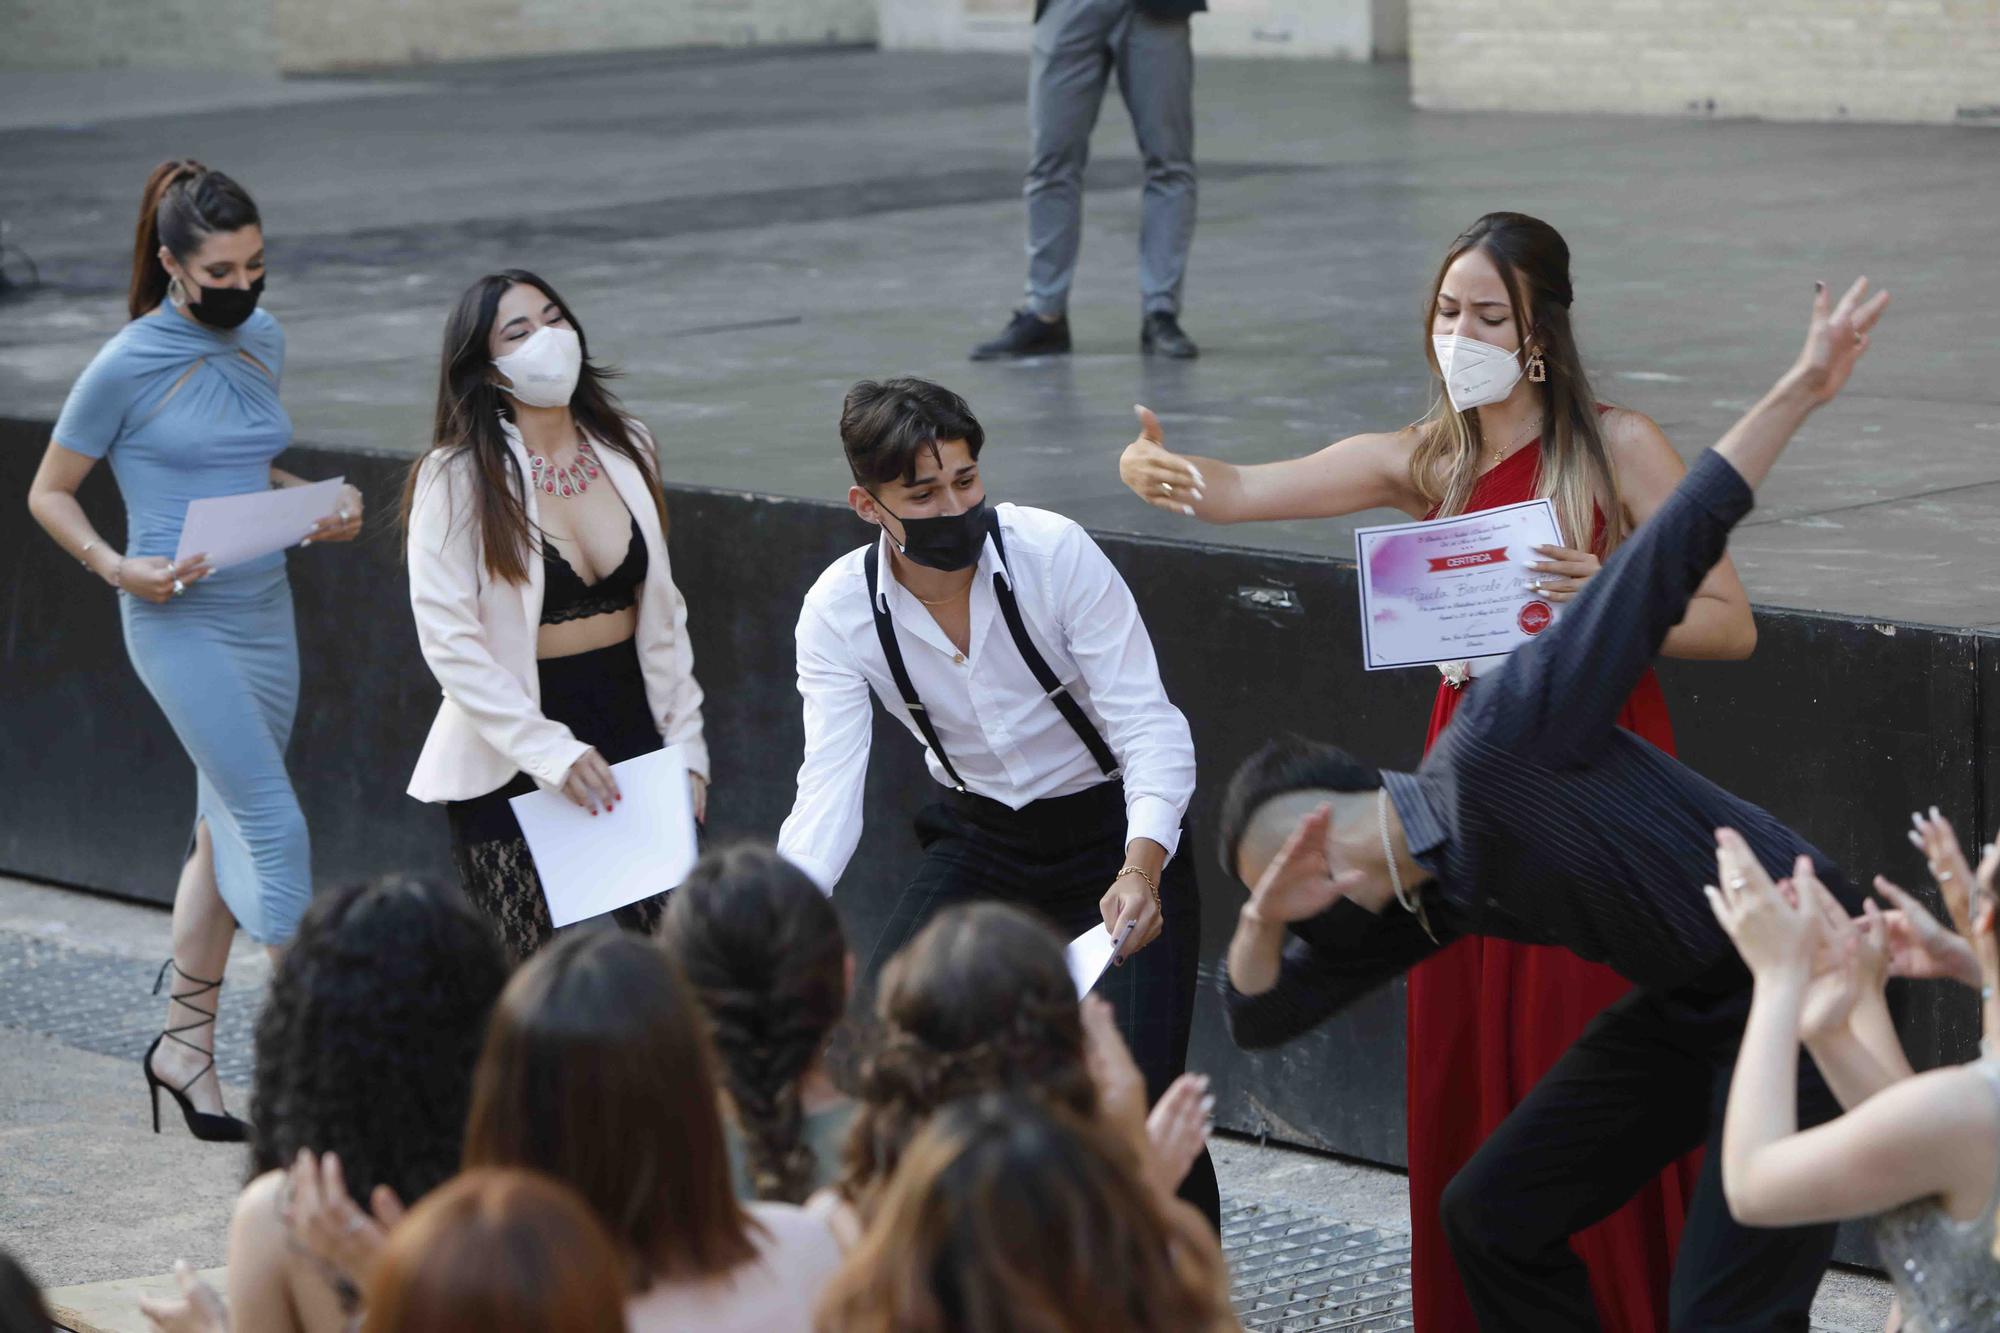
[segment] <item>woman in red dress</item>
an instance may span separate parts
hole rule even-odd
[[[1330,517],[1383,507],[1429,518],[1549,497],[1571,547],[1547,547],[1523,575],[1551,604],[1570,601],[1615,546],[1665,499],[1686,469],[1656,424],[1641,413],[1596,402],[1572,334],[1568,247],[1552,226],[1522,214],[1493,213],[1480,219],[1451,245],[1429,296],[1426,326],[1429,364],[1446,389],[1426,418],[1401,430],[1352,436],[1304,458],[1250,466],[1170,453],[1153,414],[1140,409],[1143,432],[1121,457],[1121,478],[1149,504],[1214,523]],[[1628,988],[1612,971],[1559,949],[1472,937],[1455,943],[1408,974],[1408,1122],[1415,1323],[1419,1333],[1469,1333],[1477,1327],[1453,1264],[1437,1208],[1446,1184],[1601,1009]],[[1572,1238],[1588,1270],[1604,1327],[1624,1333],[1667,1333],[1669,1280],[1696,1163],[1688,1160],[1665,1172],[1620,1209]],[[1742,586],[1726,557],[1712,572],[1662,651],[1679,658],[1740,659],[1752,653],[1757,633]],[[1660,687],[1650,671],[1628,700],[1620,721],[1637,735],[1671,752],[1672,730]],[[1448,663],[1432,712],[1426,748],[1447,726],[1464,689],[1476,689],[1477,664]]]

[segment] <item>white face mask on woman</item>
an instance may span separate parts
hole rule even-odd
[[[570,401],[580,376],[582,357],[580,340],[575,332],[568,328],[549,325],[539,329],[513,351],[494,360],[492,364],[504,374],[510,383],[496,386],[523,404],[546,408],[567,406]]]
[[[1510,352],[1475,339],[1452,334],[1433,335],[1434,351],[1453,409],[1462,412],[1504,400],[1524,374],[1521,353],[1525,348]]]

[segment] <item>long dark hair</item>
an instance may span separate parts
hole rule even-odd
[[[136,319],[160,305],[167,293],[170,278],[157,253],[163,245],[179,260],[191,255],[209,235],[236,231],[248,226],[261,225],[261,217],[248,192],[231,178],[192,159],[171,159],[154,168],[146,183],[137,220],[128,307],[129,317]]]
[[[982,902],[943,911],[884,969],[877,1005],[878,1030],[862,1066],[859,1091],[862,1104],[851,1131],[840,1192],[866,1216],[897,1166],[907,1143],[937,1109],[959,1098],[1001,1090],[1025,1091],[1083,1115],[1096,1114],[1097,1094],[1084,1063],[1082,1029],[1076,993],[1063,956],[1062,942],[1040,921],[1015,907]]]
[[[596,445],[623,455],[637,466],[646,479],[664,533],[667,519],[655,452],[645,428],[626,414],[606,384],[617,373],[591,361],[586,332],[562,297],[542,278],[523,269],[508,269],[479,278],[460,297],[445,325],[431,451],[465,451],[472,457],[476,477],[472,489],[472,521],[478,525],[486,570],[497,579],[520,584],[528,579],[528,560],[537,538],[526,512],[525,483],[500,423],[514,418],[514,405],[493,381],[490,339],[498,305],[507,290],[518,283],[534,286],[557,306],[583,348],[582,370],[568,407],[576,421]],[[423,459],[407,472],[401,506],[401,524],[406,539]]]
[[[1228,1272],[1215,1235],[1185,1204],[1163,1199],[1145,1182],[1130,1146],[1104,1126],[1038,1098],[990,1094],[941,1109],[909,1146],[868,1230],[821,1299],[819,1333],[1007,1333],[1026,1328],[1048,1333],[1211,1333],[1236,1326],[1227,1300]]]
[[[719,1275],[754,1257],[753,1221],[733,1193],[704,1016],[676,961],[655,943],[619,932],[593,932],[556,940],[518,970],[500,997],[478,1065],[465,1142],[464,1166],[520,1166],[542,1171],[578,1190],[625,1249],[637,1290],[661,1278]]]
[[[391,1232],[369,1275],[361,1333],[624,1333],[625,1265],[607,1229],[573,1190],[536,1172],[493,1168],[464,1172],[417,1206]]]
[[[251,1146],[252,1174],[290,1166],[300,1148],[338,1152],[349,1188],[364,1201],[379,1182],[411,1202],[450,1176],[458,1165],[474,1067],[488,1016],[506,980],[506,963],[489,929],[459,898],[413,878],[392,877],[316,897],[272,978],[268,1000],[256,1024]]]
[[[1536,386],[1542,411],[1540,494],[1552,500],[1568,544],[1608,554],[1626,536],[1626,517],[1599,423],[1596,398],[1583,365],[1570,316],[1573,297],[1568,246],[1556,228],[1541,220],[1518,212],[1486,213],[1452,243],[1437,271],[1425,312],[1424,348],[1434,375],[1443,380],[1431,342],[1444,275],[1461,255],[1478,248],[1493,262],[1508,293],[1520,346],[1538,351],[1546,368],[1546,382]],[[1419,427],[1419,441],[1409,463],[1412,485],[1445,516],[1462,513],[1480,473],[1483,442],[1476,410],[1457,412],[1442,393]],[[1594,514],[1602,514],[1602,540],[1594,532]]]
[[[846,1002],[846,945],[838,916],[828,900],[805,874],[768,847],[743,845],[706,854],[671,899],[663,934],[701,998],[743,1136],[749,1177],[757,1197],[799,1203],[810,1194],[820,1166],[804,1138],[799,1083],[842,1016]]]

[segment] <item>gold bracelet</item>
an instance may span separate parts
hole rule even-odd
[[[1154,876],[1141,867],[1129,864],[1121,868],[1113,880],[1130,875],[1135,875],[1141,878],[1148,888],[1154,902],[1156,909],[1163,912],[1163,907],[1158,886]]]

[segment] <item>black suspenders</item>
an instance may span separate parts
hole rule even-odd
[[[1026,665],[1053,705],[1072,728],[1107,778],[1117,778],[1120,772],[1116,757],[1064,683],[1057,677],[1028,634],[1011,582],[1011,572],[996,510],[991,514],[989,530],[1007,577],[996,571],[993,577],[995,595],[1011,636]],[[941,745],[933,725],[910,680],[889,612],[883,607],[879,593],[879,541],[866,548],[864,567],[871,612],[891,676],[905,705],[930,751],[936,755],[957,791],[968,790]]]

